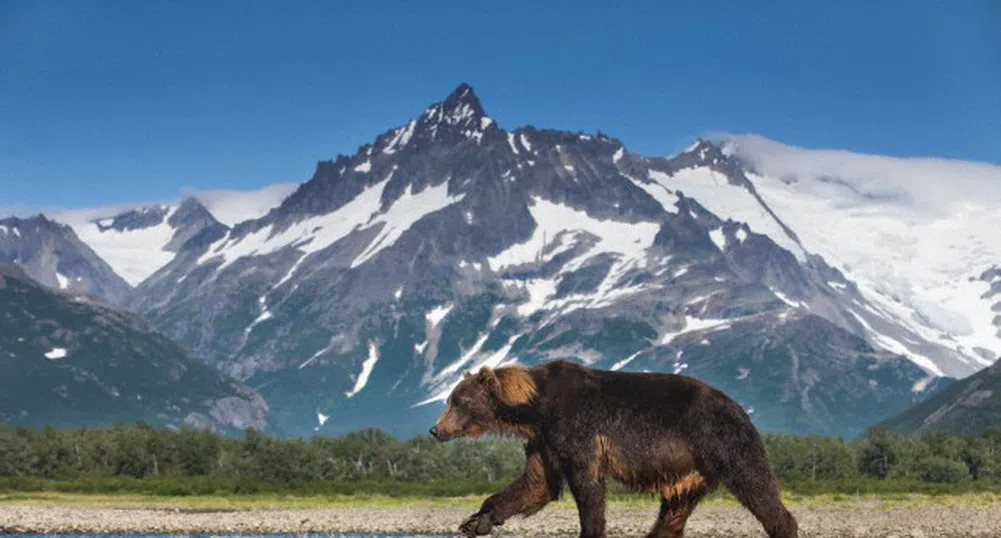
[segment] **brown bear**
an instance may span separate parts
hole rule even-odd
[[[780,500],[778,486],[759,435],[744,410],[725,394],[696,379],[671,374],[618,372],[592,369],[568,361],[555,361],[530,368],[515,366],[481,369],[476,375],[467,374],[447,399],[447,408],[429,432],[440,441],[491,434],[518,436],[525,440],[526,463],[523,474],[504,489],[486,499],[479,510],[459,526],[467,536],[485,535],[514,515],[531,516],[560,495],[566,480],[578,507],[582,537],[605,537],[605,479],[615,479],[633,488],[650,492],[661,497],[660,513],[648,537],[681,537],[687,520],[701,498],[721,483],[759,520],[771,538],[796,538],[798,524]]]

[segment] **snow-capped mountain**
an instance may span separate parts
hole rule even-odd
[[[33,279],[49,287],[71,293],[86,294],[100,297],[113,304],[120,304],[125,301],[131,290],[129,285],[121,276],[90,248],[80,240],[69,226],[53,221],[43,216],[22,219],[13,217],[0,220],[0,262],[12,262],[18,264]]]
[[[1001,305],[988,272],[1001,258],[1001,243],[996,239],[1001,222],[1001,166],[931,159],[905,159],[827,151],[803,150],[755,137],[730,137],[723,150],[743,165],[763,200],[795,231],[804,248],[841,270],[867,301],[852,310],[868,337],[882,348],[908,356],[922,367],[937,374],[964,376],[993,363],[1001,350]]]
[[[293,185],[276,184],[254,191],[208,191],[195,194],[176,204],[155,204],[126,209],[92,209],[61,211],[54,214],[53,218],[72,227],[81,240],[91,247],[123,278],[132,286],[138,285],[172,260],[185,242],[201,234],[223,234],[226,228],[243,221],[260,217],[278,205],[291,192]]]
[[[881,214],[877,195],[857,212],[835,199],[826,207],[820,186],[853,182],[827,173],[798,177],[773,172],[746,139],[734,138],[721,144],[699,141],[674,158],[648,158],[628,152],[620,141],[605,136],[526,128],[505,130],[486,114],[471,87],[464,85],[414,119],[381,135],[354,154],[319,163],[313,177],[264,216],[194,236],[137,287],[130,304],[204,360],[258,388],[287,432],[340,431],[373,424],[401,433],[420,432],[463,370],[480,366],[570,358],[607,368],[682,372],[707,379],[736,396],[762,427],[851,434],[912,404],[937,385],[937,375],[966,376],[990,361],[999,348],[976,329],[977,340],[965,339],[958,324],[930,324],[927,304],[916,322],[913,303],[874,285],[880,275],[868,269],[882,239],[863,234],[853,219]],[[972,283],[956,292],[979,291],[985,282]],[[970,268],[994,255],[982,250],[983,259],[965,261]],[[980,316],[957,307],[956,316]],[[889,205],[884,220],[898,216]]]
[[[487,115],[472,88],[465,84],[412,120],[379,136],[354,154],[319,163],[312,178],[294,189],[282,184],[251,193],[203,192],[182,202],[126,209],[63,212],[47,223],[74,247],[54,256],[37,239],[25,243],[23,221],[0,222],[0,252],[52,287],[95,293],[134,309],[205,362],[260,389],[282,430],[302,434],[378,426],[404,435],[422,431],[466,368],[567,358],[607,368],[677,372],[704,378],[737,397],[761,428],[853,435],[921,400],[952,377],[966,377],[994,361],[1001,347],[1001,253],[991,233],[1001,222],[1001,167],[939,160],[904,159],[799,149],[752,136],[724,136],[715,142],[700,140],[672,158],[643,157],[608,136],[525,128],[506,130]],[[89,278],[66,271],[68,251],[108,274],[79,290]]]

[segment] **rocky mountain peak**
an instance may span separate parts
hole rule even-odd
[[[471,139],[482,145],[484,135],[495,135],[500,131],[493,119],[487,116],[478,97],[470,85],[462,83],[443,101],[430,105],[420,116],[405,127],[419,141],[441,142],[447,144],[460,143]],[[401,134],[400,138],[411,138],[405,134]]]
[[[671,159],[675,162],[677,167],[684,168],[704,166],[722,170],[729,168],[738,169],[724,150],[723,146],[709,140],[702,138],[698,138],[683,151]]]
[[[170,217],[169,221],[172,226],[179,226],[186,223],[198,221],[206,221],[216,223],[219,222],[198,199],[194,197],[187,197],[181,203],[176,210]]]
[[[137,208],[111,217],[94,219],[92,222],[102,231],[110,230],[123,231],[142,229],[157,225],[163,222],[169,211],[169,206],[161,205],[152,205]]]
[[[61,231],[68,228],[63,225],[46,217],[43,213],[26,218],[10,217],[0,220],[0,226],[5,227],[0,231],[0,235],[7,233],[15,236],[19,236],[21,230],[44,230],[56,232]]]
[[[476,162],[476,150],[504,141],[504,133],[492,118],[487,116],[479,99],[470,85],[463,82],[443,100],[429,105],[417,118],[377,136],[374,142],[361,146],[353,156],[339,155],[333,160],[320,161],[312,177],[291,195],[271,214],[257,222],[240,224],[234,228],[233,235],[239,235],[272,222],[283,228],[307,215],[326,214],[339,208],[367,188],[393,177],[389,192],[398,194],[411,182],[411,176],[422,175],[426,180],[433,171],[427,167],[446,158]],[[415,188],[423,188],[423,183]]]
[[[473,88],[468,84],[463,82],[443,101],[426,110],[422,117],[431,115],[432,109],[436,108],[442,121],[452,125],[466,125],[486,116],[483,107]]]

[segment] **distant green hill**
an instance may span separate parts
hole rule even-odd
[[[267,406],[253,390],[190,358],[180,346],[150,329],[136,317],[112,309],[91,298],[60,293],[36,283],[14,264],[0,264],[0,422],[10,425],[75,427],[141,421],[156,425],[209,427],[232,432],[249,427],[270,430]]]
[[[958,434],[977,434],[988,428],[1001,428],[1001,360],[993,365],[938,392],[927,400],[884,422],[881,426],[904,432],[935,431]]]

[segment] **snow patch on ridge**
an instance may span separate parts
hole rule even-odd
[[[257,318],[249,325],[244,330],[244,334],[248,336],[258,324],[273,317],[267,306],[265,296],[261,296],[258,301],[261,312]]]
[[[478,339],[469,349],[465,351],[461,357],[441,370],[438,375],[439,378],[446,377],[459,371],[464,366],[471,361],[480,350],[491,334],[488,333],[482,334]]]
[[[411,406],[413,409],[436,401],[445,401],[454,389],[462,380],[462,375],[457,375],[460,369],[471,362],[479,352],[489,335],[481,335],[481,337],[462,357],[444,369],[436,376],[437,382],[435,383],[438,387],[432,396]],[[515,341],[523,335],[517,334],[510,337],[504,346],[481,360],[472,368],[467,369],[467,371],[475,372],[484,367],[492,368],[516,362],[516,358],[508,360],[508,355]]]
[[[517,155],[520,153],[515,143],[515,138],[514,133],[507,133],[507,141],[509,146],[514,154]]]
[[[352,268],[359,266],[370,260],[380,251],[393,245],[399,237],[415,223],[426,216],[441,210],[450,205],[460,201],[465,197],[464,193],[453,196],[448,195],[448,183],[444,182],[436,186],[428,187],[416,194],[412,192],[412,185],[408,185],[403,193],[384,213],[373,215],[370,221],[362,225],[358,229],[365,229],[379,224],[383,224],[376,238],[372,241],[367,249],[350,263]]]
[[[669,332],[662,336],[659,345],[663,346],[672,343],[676,337],[684,334],[702,331],[716,331],[730,328],[731,320],[726,319],[706,318],[698,318],[686,315],[684,327],[679,331],[673,332]]]
[[[626,366],[642,353],[642,350],[636,352],[624,359],[612,365],[611,370],[613,371],[617,371]]]
[[[407,125],[396,130],[394,138],[387,144],[386,148],[383,149],[383,153],[392,154],[396,152],[397,150],[407,146],[414,132],[416,125],[416,120],[411,120]]]
[[[530,298],[517,307],[519,314],[526,317],[542,309],[559,309],[564,313],[580,308],[600,308],[625,295],[647,290],[651,286],[618,287],[620,278],[632,268],[646,266],[646,249],[651,247],[660,225],[653,222],[628,222],[595,219],[582,211],[535,196],[529,209],[537,228],[527,241],[513,245],[487,260],[490,269],[500,272],[506,269],[534,263],[543,263],[579,245],[584,236],[596,238],[596,242],[575,258],[566,263],[555,277],[522,280],[508,279],[508,283],[523,287]],[[588,260],[599,254],[610,254],[616,259],[597,291],[590,294],[578,294],[556,300],[550,299],[556,292],[559,277],[582,267]]]
[[[520,133],[520,140],[521,144],[528,152],[532,152],[532,146],[527,137],[524,133]]]
[[[431,325],[432,329],[438,326],[445,317],[450,313],[454,306],[455,305],[450,304],[448,305],[441,305],[437,306],[426,314],[426,319]]]
[[[374,342],[369,342],[368,356],[362,364],[362,368],[355,381],[353,388],[344,394],[349,399],[356,395],[365,387],[377,361],[379,360],[378,347]]]
[[[409,186],[400,199],[396,200],[385,212],[381,211],[383,193],[395,170],[392,170],[384,180],[365,189],[352,200],[338,209],[327,214],[304,219],[278,232],[272,224],[240,237],[233,237],[229,234],[212,245],[198,260],[199,265],[220,257],[222,261],[214,268],[217,274],[240,258],[271,254],[285,248],[294,248],[303,254],[285,276],[279,281],[279,285],[289,279],[307,255],[325,249],[356,230],[383,224],[374,241],[352,264],[356,266],[367,261],[380,251],[391,246],[410,226],[425,216],[462,199],[462,195],[448,197],[446,184],[426,188],[415,195]]]
[[[711,230],[710,229],[709,234],[710,238],[720,251],[725,251],[727,242],[726,237],[721,227]]]
[[[767,236],[779,246],[790,252],[801,262],[806,261],[806,253],[757,199],[746,188],[728,183],[725,177],[706,167],[696,167],[679,170],[673,176],[657,170],[648,170],[649,179],[662,188],[674,193],[681,192],[687,197],[693,198],[701,205],[721,219],[744,223],[753,231]],[[656,194],[652,185],[640,182],[636,184],[658,199],[666,210],[676,214],[677,209],[672,207],[677,198],[661,194]]]

